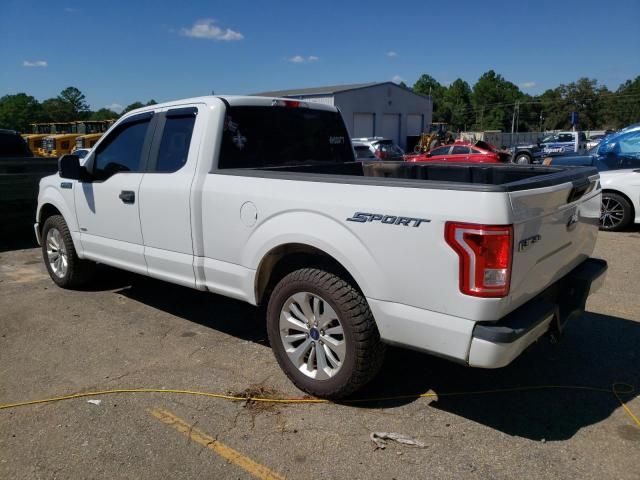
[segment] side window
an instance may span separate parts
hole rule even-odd
[[[640,130],[619,136],[619,150],[621,154],[632,155],[640,155]]]
[[[99,146],[94,159],[94,175],[98,178],[107,178],[114,174],[122,172],[139,172],[141,164],[141,156],[144,142],[148,127],[150,123],[150,116],[146,116],[142,120],[128,122],[115,129]]]
[[[560,134],[558,140],[560,142],[574,142],[574,135],[569,133],[565,134]]]
[[[448,154],[450,147],[448,146],[444,147],[437,148],[435,149],[431,152],[433,156],[441,155],[445,155]]]
[[[471,148],[471,153],[476,154],[482,154],[482,152],[481,151],[474,148]]]
[[[452,152],[453,155],[468,154],[469,154],[469,147],[461,146],[454,146]]]
[[[579,141],[581,142],[585,142],[587,141],[586,134],[583,132],[579,132]]]
[[[193,109],[183,109],[179,112],[173,114],[169,111],[166,118],[158,153],[156,167],[153,171],[167,173],[175,172],[181,168],[186,164],[197,111],[194,107]]]

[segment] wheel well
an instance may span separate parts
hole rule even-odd
[[[608,193],[612,193],[618,195],[622,197],[629,203],[631,210],[631,220],[632,224],[635,217],[635,212],[634,205],[630,198],[625,194],[619,191],[614,190],[610,189],[603,189],[601,194]]]
[[[343,265],[330,255],[320,249],[304,244],[286,244],[274,248],[266,254],[259,265],[255,284],[256,302],[259,306],[268,298],[268,294],[282,278],[293,271],[303,268],[319,268],[337,275],[351,283],[353,287],[361,291],[356,281]]]
[[[514,158],[520,155],[525,155],[529,157],[530,158],[532,158],[532,156],[530,152],[525,150],[521,151],[517,151],[514,155]]]
[[[42,206],[38,219],[39,225],[40,230],[42,230],[44,222],[51,216],[56,215],[61,215],[61,212],[57,208],[50,204],[46,204]]]

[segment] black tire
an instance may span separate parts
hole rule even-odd
[[[603,192],[602,197],[600,225],[600,229],[604,231],[618,231],[627,227],[632,222],[633,210],[631,204],[626,198],[616,193],[610,192]]]
[[[518,153],[514,158],[514,163],[523,165],[527,165],[532,163],[532,161],[531,156],[525,153]]]
[[[53,215],[46,219],[42,228],[41,240],[42,244],[41,248],[44,262],[51,279],[59,286],[63,288],[70,289],[77,288],[87,284],[92,278],[95,268],[95,263],[87,260],[82,260],[77,256],[70,232],[64,218],[60,215]],[[49,232],[55,229],[58,231],[64,246],[67,262],[66,271],[62,275],[55,272],[48,255],[48,244]]]
[[[375,377],[383,363],[386,346],[381,342],[378,330],[366,300],[358,290],[337,275],[318,269],[307,268],[295,271],[284,277],[275,287],[269,299],[267,311],[267,326],[270,343],[275,356],[280,366],[293,383],[302,390],[317,397],[337,399],[350,395],[362,387]],[[333,377],[321,381],[310,377],[300,371],[286,353],[280,330],[280,314],[288,299],[303,291],[322,298],[335,312],[344,332],[345,353],[342,365]]]

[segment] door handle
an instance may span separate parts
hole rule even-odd
[[[124,203],[131,204],[135,203],[135,192],[131,191],[127,191],[123,190],[119,195],[119,197],[122,201]]]

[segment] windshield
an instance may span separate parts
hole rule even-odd
[[[233,107],[227,109],[219,162],[219,168],[252,168],[314,164],[315,163],[342,163],[354,161],[354,155],[349,136],[339,112],[304,108],[294,108],[275,106],[264,107],[244,106]]]
[[[559,138],[555,135],[548,135],[544,137],[543,138],[541,142],[542,143],[549,143],[557,141],[557,138]]]

